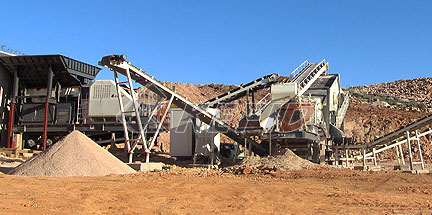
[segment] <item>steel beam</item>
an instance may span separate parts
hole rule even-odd
[[[49,109],[49,101],[51,96],[53,77],[53,71],[51,65],[49,65],[48,72],[47,88],[45,106],[44,124],[43,135],[42,146],[42,150],[44,150],[46,149],[47,137],[47,133]]]
[[[15,144],[13,140],[13,132],[14,124],[15,108],[16,100],[18,96],[19,88],[19,81],[18,74],[18,70],[17,68],[14,72],[13,85],[13,92],[12,96],[11,101],[9,116],[9,122],[8,129],[9,127],[8,134],[8,143],[7,147],[10,148],[15,148]]]

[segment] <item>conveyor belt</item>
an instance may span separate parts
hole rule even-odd
[[[255,153],[262,156],[266,154],[266,150],[259,144],[249,138],[246,139],[237,133],[236,130],[205,110],[169,88],[141,70],[135,67],[121,58],[117,58],[116,55],[104,56],[98,64],[120,73],[126,76],[126,71],[129,70],[131,77],[135,82],[139,83],[155,93],[163,97],[168,98],[174,97],[173,102],[174,105],[182,109],[193,116],[199,119],[206,124],[213,125],[215,129],[224,134],[233,140],[240,144],[244,144],[245,140],[254,147],[251,148]]]
[[[370,148],[390,143],[397,139],[406,135],[406,131],[413,131],[421,128],[426,126],[427,125],[432,124],[432,115],[430,115],[425,117],[399,129],[386,135],[375,140],[373,142],[367,143],[367,148]]]
[[[238,99],[247,95],[248,91],[250,93],[270,86],[272,84],[278,81],[279,75],[277,74],[270,74],[272,75],[267,75],[251,82],[241,86],[226,93],[209,100],[205,102],[201,105],[199,106],[205,107],[209,107],[213,108],[222,103],[230,102],[234,100]]]
[[[429,115],[412,123],[403,127],[402,127],[395,131],[385,135],[369,143],[349,143],[341,145],[336,146],[337,149],[360,149],[365,148],[367,149],[378,148],[385,145],[388,145],[397,140],[400,138],[405,137],[407,131],[411,132],[419,129],[424,127],[428,125],[432,125],[432,115]]]
[[[292,82],[296,82],[299,89],[298,92],[298,96],[300,96],[310,88],[310,87],[316,80],[324,71],[327,71],[327,64],[324,59],[322,62],[318,63],[310,63],[293,78]]]

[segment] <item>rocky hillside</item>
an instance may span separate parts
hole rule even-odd
[[[364,86],[352,87],[348,89],[354,97],[360,98],[369,102],[379,101],[387,103],[390,105],[396,105],[398,104],[423,109],[428,108],[432,108],[432,78],[417,78],[419,79],[402,80],[391,82],[372,85],[368,86]]]

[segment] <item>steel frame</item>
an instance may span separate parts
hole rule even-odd
[[[115,59],[112,55],[103,57],[99,64],[108,68],[117,73],[117,72],[129,77],[132,80],[144,86],[150,84],[149,90],[163,97],[172,99],[172,104],[173,104],[199,119],[205,123],[210,125],[214,123],[216,130],[223,133],[238,143],[243,145],[245,139],[233,128],[215,116],[209,113],[202,108],[195,104],[158,81],[151,76],[142,71],[142,70],[135,67],[130,63],[123,60]],[[262,155],[266,155],[266,149],[250,138],[246,138],[249,144],[253,145],[256,153]],[[125,127],[125,132],[127,131],[127,127]],[[156,133],[154,137],[158,137]],[[171,107],[167,107],[168,110]]]

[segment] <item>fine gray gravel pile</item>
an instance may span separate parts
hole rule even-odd
[[[60,177],[83,176],[102,176],[112,174],[126,174],[135,173],[135,171],[85,135],[78,131],[74,131],[43,152],[29,160],[23,163],[10,172],[9,174],[27,176],[45,176]]]

